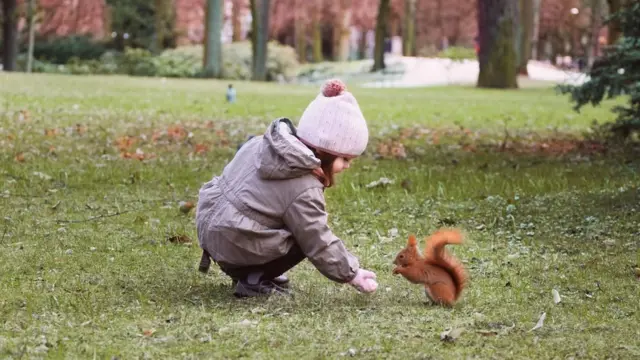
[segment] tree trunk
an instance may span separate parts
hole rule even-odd
[[[254,14],[253,20],[252,20],[255,25],[253,26],[254,32],[252,37],[254,45],[253,60],[253,75],[252,79],[255,81],[267,81],[267,70],[266,66],[267,56],[267,45],[269,26],[270,0],[252,0],[252,10]]]
[[[517,31],[517,25],[519,14],[517,2],[509,0],[478,0],[478,24],[480,52],[478,57],[480,70],[476,87],[485,88],[518,88],[517,79],[517,72],[516,53],[514,37]]]
[[[204,77],[211,77],[220,78],[222,74],[222,48],[221,35],[223,19],[223,0],[207,0],[206,12],[205,31],[205,43],[204,66]]]
[[[305,23],[303,20],[304,14],[301,13],[302,9],[300,5],[300,1],[306,1],[304,0],[297,0],[295,6],[294,28],[295,46],[298,59],[299,63],[305,63],[307,59],[307,35],[305,29]]]
[[[34,44],[35,32],[35,25],[36,3],[35,5],[36,0],[29,0],[28,5],[27,17],[29,25],[28,51],[27,56],[27,70],[26,68],[27,73],[32,73],[33,59]]]
[[[242,41],[242,28],[241,20],[242,0],[233,0],[232,5],[232,30],[233,28],[232,37],[232,41],[237,42]]]
[[[591,0],[591,33],[589,38],[589,42],[587,46],[586,52],[587,62],[587,67],[589,68],[593,65],[594,59],[598,56],[599,48],[599,35],[602,24],[602,0]]]
[[[621,34],[620,23],[616,20],[609,22],[608,29],[608,44],[612,45],[617,42]],[[618,12],[622,8],[624,4],[624,0],[607,0],[609,8],[609,14],[612,15]]]
[[[403,37],[403,56],[415,56],[415,24],[416,0],[405,0],[405,12],[404,16]]]
[[[518,73],[522,75],[528,75],[527,65],[531,56],[533,24],[534,8],[533,0],[521,0],[520,17],[520,33],[521,37],[520,40]]]
[[[337,56],[337,61],[346,61],[349,59],[350,49],[350,31],[352,12],[352,0],[345,0],[341,2],[342,7],[341,16],[339,17],[340,23],[337,42],[338,47]]]
[[[390,0],[379,0],[379,4],[376,27],[375,35],[374,58],[374,64],[371,71],[378,71],[384,69],[386,66],[384,60],[384,51],[385,39],[387,24],[389,18],[390,12]]]
[[[367,36],[368,30],[361,27],[360,32],[360,37],[358,42],[358,46],[357,57],[360,60],[365,59],[367,55],[366,53],[367,43]]]
[[[531,52],[531,58],[538,61],[539,55],[539,34],[540,16],[541,0],[533,0],[533,20],[532,29]]]
[[[258,32],[258,2],[259,0],[250,0],[250,8],[252,21],[251,26],[251,34],[250,39],[251,37],[252,55],[252,73],[255,66],[255,57],[257,52]]]
[[[152,47],[153,51],[157,54],[161,52],[164,46],[165,32],[165,20],[166,0],[154,0],[154,41]]]
[[[3,47],[2,52],[2,63],[4,71],[16,71],[16,60],[18,49],[18,31],[17,24],[18,26],[17,0],[2,0],[3,9],[2,7],[3,21],[3,32],[2,43]]]
[[[312,29],[312,56],[315,63],[323,62],[322,45],[322,40],[321,23],[320,18],[322,7],[322,0],[314,0],[317,6],[313,9],[313,13],[312,18],[313,18]]]

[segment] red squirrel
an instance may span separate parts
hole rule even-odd
[[[434,303],[445,306],[452,306],[459,298],[468,281],[468,277],[464,266],[456,259],[448,254],[444,247],[449,244],[462,244],[463,236],[460,231],[453,229],[441,229],[430,236],[427,240],[424,255],[419,252],[415,235],[410,235],[406,247],[398,253],[394,261],[395,267],[393,271],[394,275],[400,274],[413,284],[424,284],[426,296]]]

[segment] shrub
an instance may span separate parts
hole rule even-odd
[[[640,45],[640,3],[630,3],[619,12],[613,15],[608,21],[619,19],[624,37],[607,49],[602,57],[596,60],[588,72],[589,80],[579,86],[567,85],[559,85],[558,89],[562,94],[569,93],[577,111],[582,107],[590,103],[595,107],[606,97],[610,99],[623,95],[629,95],[629,106],[617,106],[612,109],[618,116],[614,124],[605,124],[604,128],[608,130],[613,134],[625,138],[635,132],[640,131]]]
[[[71,56],[64,66],[55,65],[51,62],[41,61],[34,62],[34,72],[47,72],[81,74],[123,74],[135,76],[184,77],[200,77],[203,65],[203,49],[200,45],[165,50],[162,54],[156,56],[148,50],[140,48],[126,48],[123,53],[106,51],[97,59],[84,59],[78,56]],[[251,46],[249,42],[225,44],[223,48],[223,78],[235,80],[251,80],[252,59]],[[271,41],[268,45],[267,74],[267,80],[274,81],[281,77],[288,80],[296,77],[299,65],[294,49]],[[25,68],[26,57],[22,54],[19,61],[20,68]]]
[[[82,35],[56,38],[48,41],[44,40],[38,41],[34,43],[34,58],[55,64],[65,64],[73,57],[83,60],[98,59],[108,50],[105,44],[92,40],[90,37]],[[21,50],[26,52],[26,48]]]
[[[199,76],[203,62],[203,56],[204,50],[202,45],[194,45],[165,51],[159,58],[162,65],[168,67],[160,72],[161,76],[168,76],[175,73],[184,76]],[[223,45],[223,64],[222,75],[224,79],[243,80],[250,80],[252,73],[252,51],[250,42],[236,42]],[[294,78],[298,72],[299,64],[295,51],[292,47],[279,44],[271,41],[268,45],[267,72],[267,80],[274,81],[280,76],[287,80]]]
[[[472,48],[453,46],[439,52],[435,57],[442,58],[447,58],[455,61],[468,60],[473,60],[477,59],[476,51]]]

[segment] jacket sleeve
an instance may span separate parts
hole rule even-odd
[[[328,226],[328,216],[325,210],[325,202],[322,189],[318,188],[311,188],[300,194],[289,206],[284,215],[284,222],[309,260],[324,276],[338,283],[347,283],[355,277],[360,265],[357,258],[347,250],[342,240],[335,236]]]

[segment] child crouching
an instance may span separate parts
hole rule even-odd
[[[273,121],[262,136],[253,137],[242,146],[220,175],[201,186],[196,213],[196,220],[199,242],[203,252],[203,272],[208,269],[209,256],[233,280],[236,296],[241,297],[289,292],[289,281],[284,274],[306,258],[326,277],[336,282],[350,284],[363,293],[376,291],[375,273],[361,268],[358,259],[346,249],[345,244],[329,229],[325,207],[324,189],[334,185],[334,175],[348,169],[352,159],[362,154],[368,142],[368,131],[366,122],[356,100],[340,81],[333,80],[324,84],[322,91],[306,108],[296,129],[289,119],[283,118]]]

